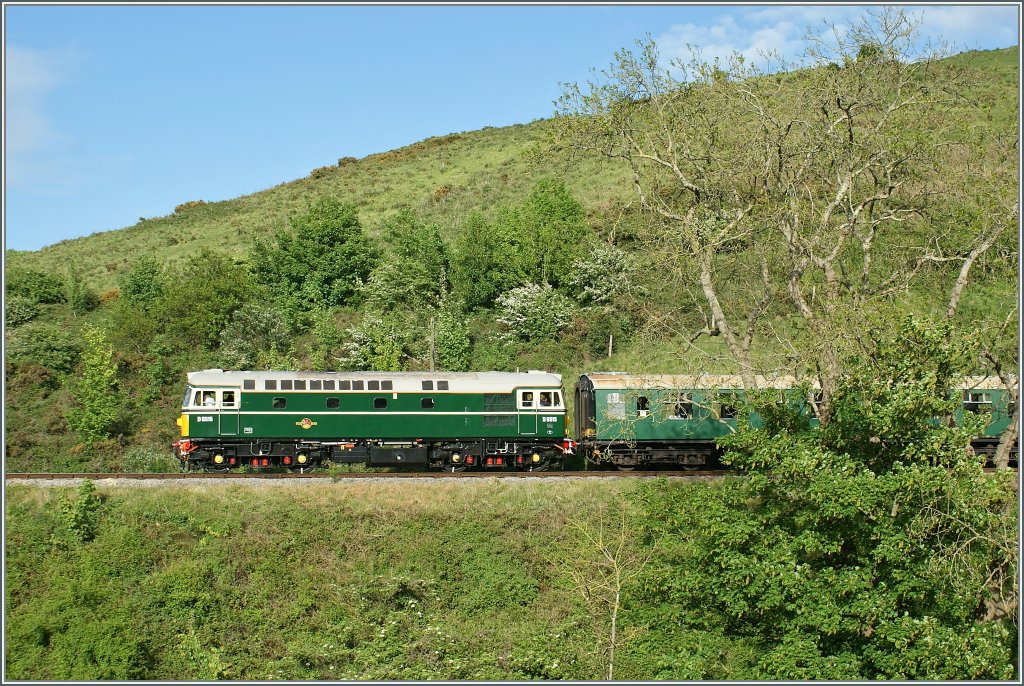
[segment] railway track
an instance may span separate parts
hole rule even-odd
[[[350,479],[479,479],[483,478],[516,479],[599,478],[623,478],[668,477],[674,478],[719,477],[727,473],[720,470],[703,470],[699,471],[578,471],[510,472],[463,472],[454,474],[447,472],[355,473],[335,473],[317,472],[300,474],[296,473],[84,473],[5,473],[6,481],[64,480],[69,479],[110,480],[116,479],[129,480],[177,480],[181,481],[219,479],[243,480],[248,479],[280,480],[287,479],[328,479],[334,481]]]

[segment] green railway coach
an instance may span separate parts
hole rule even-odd
[[[715,463],[719,454],[716,440],[736,430],[737,409],[745,394],[741,378],[735,375],[637,375],[619,372],[583,374],[575,387],[575,411],[576,439],[585,456],[593,463],[613,465],[622,469],[661,464],[694,468]],[[962,385],[963,401],[957,420],[966,412],[982,413],[990,416],[985,433],[971,442],[977,453],[993,457],[1000,435],[1010,423],[1014,410],[1009,395],[998,379],[987,377],[968,377]],[[758,388],[778,392],[778,400],[811,413],[814,385],[802,386],[797,378],[789,376],[759,377],[754,378]],[[755,413],[749,420],[756,428],[761,421]],[[1011,460],[1016,461],[1015,445]]]
[[[524,373],[374,372],[287,372],[227,371],[215,369],[190,373],[178,423],[183,438],[175,444],[184,469],[226,470],[244,465],[256,467],[286,467],[302,472],[328,461],[385,466],[412,465],[458,471],[467,468],[541,470],[560,463],[572,445],[565,437],[565,408],[560,375],[537,371]]]

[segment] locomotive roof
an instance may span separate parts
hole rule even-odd
[[[537,370],[525,372],[432,372],[426,371],[406,372],[356,371],[323,372],[319,371],[241,371],[212,369],[187,373],[190,386],[213,386],[234,385],[241,386],[243,380],[255,380],[259,390],[263,390],[262,381],[270,380],[391,380],[394,392],[423,392],[422,381],[449,381],[449,392],[510,392],[517,387],[561,387],[561,375]]]
[[[717,375],[709,374],[687,375],[653,374],[631,374],[623,372],[599,372],[582,375],[590,380],[595,389],[695,389],[706,388],[729,389],[742,389],[743,385],[741,375]],[[756,375],[755,380],[757,388],[766,389],[770,388],[781,389],[793,388],[800,384],[798,378],[790,375],[768,376]],[[997,376],[970,376],[964,378],[961,387],[967,389],[1003,389],[1004,385]],[[1010,376],[1010,382],[1017,385],[1016,377]],[[818,387],[817,382],[813,382],[812,387]]]

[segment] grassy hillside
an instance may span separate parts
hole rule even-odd
[[[630,488],[625,481],[528,483],[516,480],[474,480],[455,483],[381,483],[143,488],[99,486],[94,528],[84,527],[61,506],[77,499],[72,490],[7,486],[6,673],[15,680],[202,679],[292,680],[319,679],[405,680],[422,679],[598,679],[601,673],[597,647],[603,627],[595,622],[567,570],[566,554],[591,555],[571,524],[600,516]],[[632,678],[645,678],[644,665],[634,664]]]
[[[428,369],[430,321],[441,318],[448,283],[458,295],[475,284],[522,269],[503,288],[541,279],[520,264],[515,250],[527,251],[543,238],[542,260],[574,252],[589,260],[598,246],[613,245],[631,260],[633,271],[620,273],[622,293],[604,304],[586,302],[570,268],[556,275],[556,288],[570,303],[566,323],[545,338],[510,340],[496,299],[456,309],[454,339],[466,342],[461,363],[467,369],[547,369],[562,373],[569,389],[580,372],[598,370],[734,372],[721,337],[690,338],[708,322],[692,262],[653,263],[650,246],[637,239],[645,225],[625,166],[594,158],[571,158],[551,146],[551,119],[528,124],[446,135],[399,149],[312,170],[310,176],[230,201],[205,203],[188,197],[168,216],[144,219],[134,226],[67,241],[34,252],[7,252],[8,296],[14,274],[23,290],[7,310],[7,468],[15,471],[164,469],[186,371],[211,367],[346,368],[346,350],[359,334],[373,338],[385,348],[367,364],[389,369]],[[375,285],[350,301],[316,310],[298,288],[289,303],[253,262],[253,242],[296,233],[295,221],[322,197],[351,203],[382,260],[372,274],[391,291],[388,300]],[[948,63],[968,69],[973,86],[958,95],[954,119],[986,141],[989,132],[1014,129],[1018,114],[1018,48],[956,55]],[[1008,235],[974,266],[957,318],[967,331],[1002,321],[1018,297],[1016,236]],[[85,327],[96,327],[111,345],[116,377],[109,410],[118,417],[93,441],[84,440],[80,425]],[[804,356],[801,323],[780,288],[754,341],[752,358],[764,370],[792,369]],[[912,312],[941,316],[960,264],[947,261],[930,267],[907,289],[891,296],[891,305]],[[734,312],[750,310],[748,291],[757,287],[759,245],[746,245],[725,256],[718,266],[723,293]],[[227,328],[248,305],[267,321],[247,331],[280,333],[243,366],[227,345],[256,336]],[[886,264],[885,250],[928,243],[934,229],[970,223],[971,217],[939,216],[942,227],[932,227],[928,217],[908,224],[879,247],[875,264]],[[493,249],[488,276],[472,271],[473,248],[495,236],[513,241]],[[150,276],[132,271],[148,258],[164,289],[155,302],[139,300]],[[420,255],[436,248],[450,264],[447,272],[421,274]],[[558,237],[562,229],[585,232],[578,244]],[[536,217],[565,210],[569,214],[548,226]],[[544,184],[553,179],[564,184],[568,199]],[[430,245],[433,235],[416,227],[435,227],[442,246]],[[1015,351],[1015,327],[1001,345]],[[989,150],[981,145],[972,152],[983,162]],[[396,242],[407,241],[404,255],[394,253]],[[132,293],[120,292],[134,273]]]

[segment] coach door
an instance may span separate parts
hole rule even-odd
[[[518,402],[519,434],[537,434],[537,415],[539,399],[539,392],[535,390],[518,390]]]
[[[222,390],[220,401],[220,435],[237,435],[239,430],[239,412],[240,400],[238,390]]]

